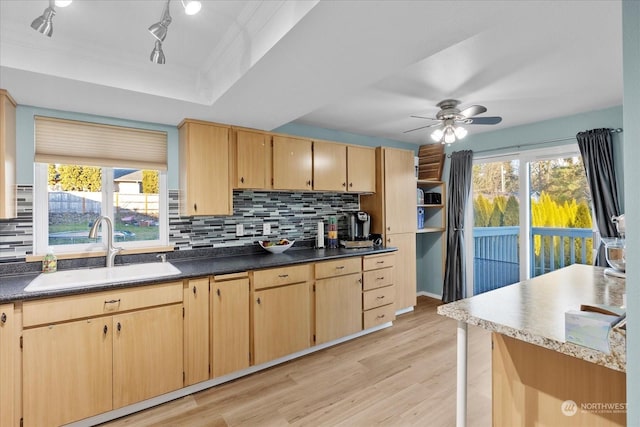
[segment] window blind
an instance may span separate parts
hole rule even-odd
[[[35,116],[35,162],[96,166],[163,170],[167,170],[167,132],[156,131],[47,117]]]

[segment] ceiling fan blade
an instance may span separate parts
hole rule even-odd
[[[416,118],[431,120],[436,121],[440,119],[429,117],[427,117],[415,115],[412,115],[409,117]]]
[[[424,126],[409,130],[403,132],[403,133],[407,133],[431,127],[439,126],[441,124],[439,123],[434,123],[436,124],[432,124]]]
[[[483,106],[479,105],[473,105],[466,108],[458,113],[468,118],[476,115],[481,114],[487,111],[487,108]]]
[[[495,116],[493,117],[475,117],[467,119],[467,123],[470,124],[490,125],[494,125],[499,123],[502,121],[502,117]]]

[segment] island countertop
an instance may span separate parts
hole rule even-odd
[[[569,310],[579,310],[581,304],[603,304],[622,307],[625,290],[625,280],[606,276],[602,267],[575,264],[547,274],[465,299],[439,306],[438,314],[448,317],[520,340],[553,350],[622,372],[626,372],[626,331],[615,327],[610,335],[611,354],[570,343],[565,341],[565,312]]]

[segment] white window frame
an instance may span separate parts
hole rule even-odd
[[[509,152],[505,151],[498,154],[474,155],[473,164],[519,160],[519,197],[521,201],[519,218],[520,226],[520,243],[519,248],[521,256],[520,263],[520,281],[530,278],[531,267],[530,240],[529,229],[531,225],[530,212],[531,212],[530,201],[529,168],[532,161],[550,160],[567,157],[581,156],[578,144],[574,142],[551,147]],[[465,268],[467,272],[467,295],[472,296],[474,287],[474,244],[472,231],[474,222],[473,213],[473,184],[472,184],[466,207],[465,218],[465,230],[471,231],[464,234],[465,244]]]
[[[48,219],[48,163],[34,163],[35,178],[34,183],[33,202],[34,210],[33,215],[34,231],[33,254],[37,256],[46,254],[49,246]],[[116,246],[126,249],[141,249],[168,246],[168,202],[167,171],[159,171],[159,240],[117,242]],[[113,204],[114,184],[112,167],[102,167],[102,210],[101,214],[113,219]],[[73,253],[92,253],[103,252],[106,248],[107,233],[101,233],[101,241],[93,243],[61,245],[55,245],[56,254]]]

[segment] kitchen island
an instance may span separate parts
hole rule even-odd
[[[467,325],[471,324],[492,331],[492,382],[493,424],[497,426],[506,425],[625,425],[626,413],[626,330],[615,327],[609,335],[610,352],[604,352],[576,345],[565,340],[565,311],[578,310],[582,304],[622,306],[626,281],[604,275],[604,268],[576,264],[544,275],[439,307],[438,314],[458,320],[458,399],[457,426],[466,425],[466,407]]]

